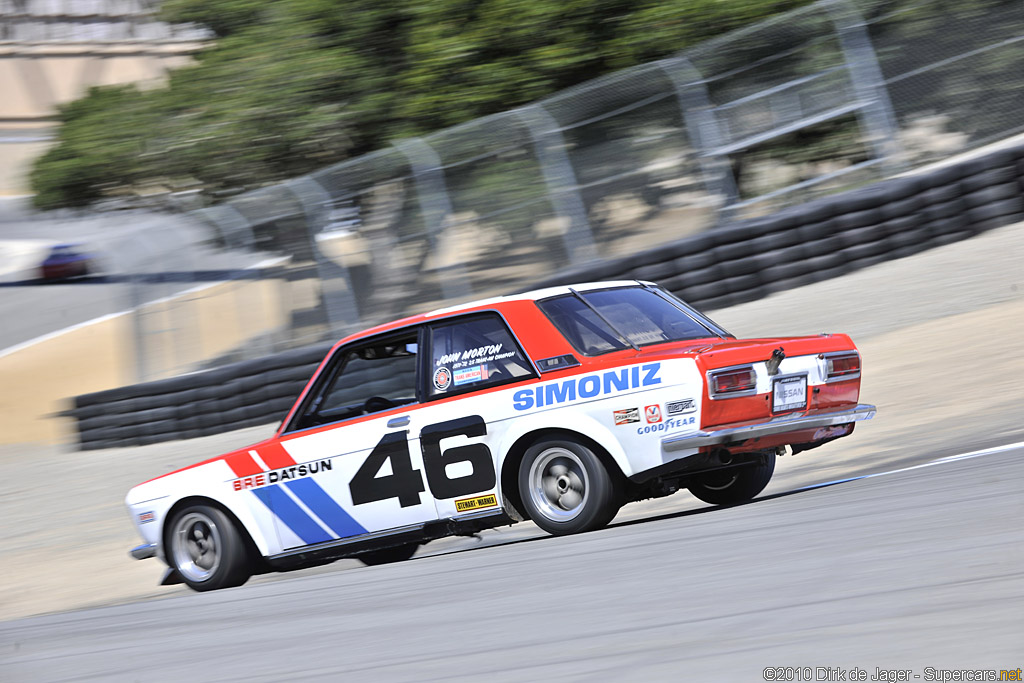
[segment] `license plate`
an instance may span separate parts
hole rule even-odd
[[[784,412],[805,408],[807,403],[807,376],[795,376],[776,379],[773,385],[773,413]]]

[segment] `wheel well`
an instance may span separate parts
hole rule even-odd
[[[518,485],[518,475],[521,463],[526,452],[531,446],[543,439],[565,439],[574,440],[589,448],[600,460],[621,490],[625,478],[618,464],[601,444],[586,435],[572,430],[556,428],[548,428],[527,433],[520,437],[510,448],[503,462],[500,480],[503,497],[524,520],[530,518],[522,502]]]
[[[171,562],[167,556],[169,545],[167,536],[170,524],[179,511],[193,505],[206,505],[217,509],[224,513],[239,533],[245,545],[248,557],[253,567],[254,573],[262,573],[268,569],[263,557],[248,531],[231,510],[215,499],[199,496],[191,496],[182,499],[173,504],[166,514],[163,528],[161,532],[161,539],[165,560],[169,566]]]

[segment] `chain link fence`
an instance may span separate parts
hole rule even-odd
[[[1024,104],[1024,6],[1018,1],[825,0],[708,42],[673,57],[588,82],[527,106],[413,139],[276,186],[263,188],[189,214],[209,227],[220,247],[288,255],[288,264],[273,276],[284,282],[286,320],[272,345],[295,346],[337,336],[406,314],[445,304],[517,290],[558,273],[675,241],[740,218],[761,215],[829,193],[865,184],[1024,131],[1019,114]],[[159,325],[143,326],[138,341],[142,347],[162,348]],[[309,305],[294,305],[300,295],[310,299]]]

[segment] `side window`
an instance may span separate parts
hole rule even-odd
[[[430,376],[428,380],[428,396],[435,397],[495,386],[535,375],[532,365],[509,331],[503,320],[496,314],[483,314],[431,326],[429,330],[430,354]]]
[[[339,350],[289,427],[289,431],[340,421],[416,402],[417,334],[413,332],[401,336],[367,342]]]

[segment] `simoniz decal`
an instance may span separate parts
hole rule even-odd
[[[321,472],[332,470],[333,465],[330,458],[316,461],[300,464],[234,480],[232,484],[233,490],[237,491],[259,487],[309,476]]]
[[[635,366],[598,373],[594,373],[520,390],[513,394],[513,408],[519,411],[571,403],[576,401],[629,390],[659,385],[662,381],[660,375],[661,363],[651,363],[640,366]]]

